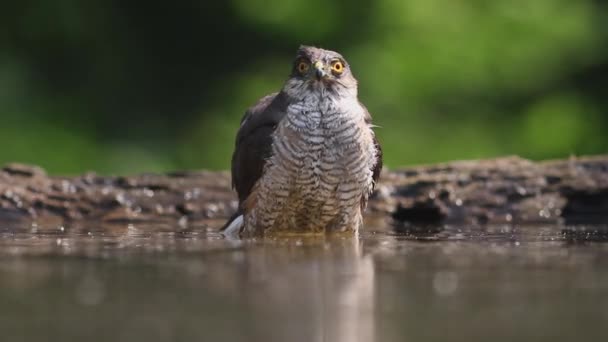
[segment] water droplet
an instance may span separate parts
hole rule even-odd
[[[61,183],[61,191],[65,193],[75,193],[76,191],[76,187],[68,181],[67,180],[63,180]]]
[[[544,208],[539,211],[539,216],[545,218],[549,218],[551,217],[551,213],[545,208]]]
[[[191,190],[184,193],[184,198],[187,200],[199,199],[201,193],[201,189],[199,188],[195,188]]]
[[[179,226],[183,228],[187,227],[188,223],[188,219],[187,216],[183,216],[179,219],[178,224]]]
[[[137,228],[132,224],[128,224],[127,227],[126,235],[131,237],[140,235]]]
[[[211,214],[218,212],[219,208],[216,204],[211,203],[207,205],[207,212]]]
[[[124,204],[125,202],[125,195],[122,193],[118,193],[115,197],[116,201],[120,204]]]

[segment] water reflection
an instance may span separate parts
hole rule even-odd
[[[0,328],[4,340],[17,341],[57,340],[122,341],[220,340],[225,341],[436,341],[508,341],[526,339],[542,341],[568,341],[583,336],[587,340],[600,340],[608,315],[601,302],[608,294],[608,244],[586,241],[579,237],[575,242],[560,227],[542,226],[442,227],[434,232],[420,235],[388,229],[368,230],[360,237],[282,237],[228,241],[204,227],[177,228],[168,226],[118,225],[110,228],[70,227],[37,227],[35,232],[28,228],[0,230]]]
[[[237,321],[254,319],[251,326],[251,336],[260,341],[372,341],[374,333],[374,270],[371,255],[363,255],[361,242],[356,238],[317,238],[279,238],[253,242],[247,249],[216,259],[209,270],[209,282],[214,292],[237,299],[247,306],[247,317],[234,317]]]

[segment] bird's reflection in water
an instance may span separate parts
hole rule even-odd
[[[374,341],[374,266],[371,256],[362,254],[362,243],[357,237],[352,235],[348,237],[333,237],[317,236],[309,237],[279,236],[243,242],[243,251],[227,253],[222,263],[214,262],[208,280],[213,282],[211,288],[235,299],[246,306],[238,319],[246,319],[254,340],[293,341]]]

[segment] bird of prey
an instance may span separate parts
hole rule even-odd
[[[365,106],[359,102],[357,83],[346,60],[338,52],[302,45],[298,50],[290,75],[280,92],[263,97],[252,107],[247,110],[241,121],[232,158],[232,183],[238,194],[239,204],[238,210],[221,230],[227,235],[258,235],[270,232],[357,232],[362,223],[362,213],[382,169],[382,151],[372,129],[371,117]]]

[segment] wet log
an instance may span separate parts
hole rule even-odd
[[[383,217],[397,224],[445,224],[542,223],[553,224],[608,223],[608,155],[551,161],[535,162],[517,157],[508,157],[488,160],[464,161],[383,171],[382,177],[370,202],[368,214],[375,217]],[[193,171],[127,176],[102,176],[92,173],[74,177],[50,176],[40,167],[18,164],[8,164],[0,170],[0,221],[3,227],[15,222],[30,222],[42,225],[71,224],[78,222],[110,223],[114,222],[135,223],[142,222],[186,225],[201,224],[216,229],[237,208],[236,196],[231,189],[229,172]]]

